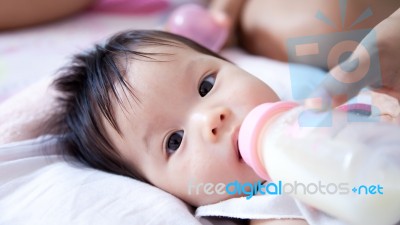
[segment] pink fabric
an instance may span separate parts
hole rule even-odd
[[[112,13],[123,14],[146,14],[158,12],[166,9],[169,5],[169,0],[99,0],[91,9],[92,11]]]

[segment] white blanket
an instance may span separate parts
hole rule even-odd
[[[195,215],[200,218],[214,216],[222,216],[230,218],[247,219],[305,219],[309,225],[347,225],[345,223],[317,210],[313,209],[294,199],[288,195],[279,195],[275,196],[269,195],[257,195],[259,196],[254,196],[249,200],[244,197],[231,199],[214,204],[200,207],[196,210]]]
[[[125,177],[114,175],[84,167],[76,167],[66,163],[58,156],[54,154],[43,156],[43,150],[54,150],[55,140],[47,137],[36,140],[30,140],[0,147],[0,224],[15,225],[29,224],[34,225],[52,224],[56,225],[85,224],[107,225],[112,224],[126,225],[135,224],[201,224],[201,222],[193,217],[190,208],[178,199],[152,186]],[[211,224],[211,223],[203,219],[203,224]]]

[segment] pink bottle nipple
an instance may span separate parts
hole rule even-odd
[[[264,128],[267,123],[277,115],[281,113],[289,110],[299,105],[293,102],[277,102],[275,103],[265,103],[258,106],[251,111],[245,118],[242,124],[239,132],[239,136],[238,140],[240,153],[243,159],[257,174],[259,176],[264,179],[269,180],[270,178],[266,170],[261,158],[260,150],[259,150],[260,135]]]

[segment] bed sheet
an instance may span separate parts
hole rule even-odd
[[[211,221],[195,219],[189,207],[175,197],[147,184],[125,177],[114,175],[89,168],[67,163],[56,153],[56,138],[49,136],[45,136],[36,139],[0,146],[0,224],[16,225],[31,224],[39,225],[46,224],[62,225],[75,224],[93,224],[100,225],[117,224],[121,225],[136,224],[175,224],[212,225]],[[44,150],[47,154],[43,155]]]

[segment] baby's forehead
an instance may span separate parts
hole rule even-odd
[[[132,106],[132,101],[139,103],[143,102],[142,100],[152,94],[163,95],[163,85],[169,84],[169,80],[173,80],[175,85],[181,83],[185,86],[185,76],[177,76],[181,74],[187,74],[187,70],[190,64],[190,62],[206,58],[211,59],[206,54],[200,53],[189,47],[180,43],[179,44],[169,45],[158,45],[144,46],[134,51],[140,52],[132,57],[126,58],[120,58],[119,61],[122,62],[120,68],[127,86],[123,85],[118,80],[115,86],[117,94],[115,97],[120,97],[120,99],[115,98],[113,99],[115,103],[123,103],[118,105],[123,107],[127,106]]]
[[[203,54],[184,44],[180,42],[172,41],[171,42],[165,43],[154,44],[148,45],[149,44],[143,45],[136,46],[133,50],[130,46],[130,49],[141,54],[141,53],[148,54],[152,54],[152,56],[157,57],[166,57],[176,55],[184,56],[186,54]]]

